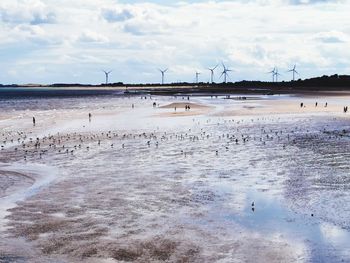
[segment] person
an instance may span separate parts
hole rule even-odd
[[[303,101],[300,105],[301,109],[302,108],[304,104],[303,105]]]
[[[88,114],[89,120],[90,123],[91,121],[92,114],[90,113]]]
[[[318,106],[318,102],[316,102],[315,105],[316,108]]]
[[[33,126],[35,126],[36,122],[36,120],[34,116],[33,118]]]
[[[188,112],[190,109],[190,105],[188,105],[187,109],[188,107]]]
[[[327,101],[325,104],[325,107],[329,106],[328,105]]]
[[[176,113],[176,105],[174,108],[174,109]]]
[[[153,105],[154,109],[156,106],[156,102],[154,102]]]

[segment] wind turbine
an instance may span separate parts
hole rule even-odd
[[[271,71],[266,73],[268,74],[272,74],[272,82],[275,82],[275,72],[276,74],[275,70],[276,72],[276,67],[273,67],[275,68]]]
[[[113,71],[112,70],[110,71],[101,70],[105,73],[106,81],[106,85],[108,85],[109,74]]]
[[[217,65],[213,68],[209,68],[207,69],[211,71],[211,83],[213,83],[214,75],[214,70],[219,66]]]
[[[293,69],[292,69],[286,72],[293,72],[293,81],[295,81],[295,73],[298,74],[299,74],[296,70],[296,65],[294,65]]]
[[[278,82],[278,76],[281,76],[281,74],[279,73],[277,68],[275,68],[275,72],[274,75],[276,79],[276,82]]]
[[[199,76],[201,73],[200,72],[196,72],[196,81],[197,85],[199,81]]]
[[[224,64],[225,63],[222,63],[223,69],[223,71],[220,77],[220,79],[223,75],[224,77],[224,83],[228,82],[227,81],[228,73],[229,72],[233,71],[227,68],[226,67]]]
[[[164,70],[159,69],[160,73],[161,71],[162,79],[162,86],[164,83],[164,76],[165,74],[168,70],[168,68]]]

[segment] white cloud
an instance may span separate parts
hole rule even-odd
[[[79,41],[83,42],[94,43],[105,43],[109,42],[109,38],[103,35],[93,31],[86,30],[80,35],[79,40]]]
[[[336,31],[330,31],[328,32],[322,32],[318,33],[315,35],[313,37],[314,40],[319,41],[325,43],[342,43],[349,42],[349,37],[348,35],[343,33],[344,32]]]
[[[348,21],[349,1],[264,0],[246,1],[195,1],[197,3],[165,1],[161,4],[147,2],[122,4],[112,0],[60,0],[1,0],[0,5],[0,32],[1,48],[5,54],[0,65],[0,78],[3,83],[22,82],[64,82],[75,81],[99,83],[101,66],[119,70],[113,72],[115,81],[134,82],[159,82],[157,67],[169,67],[168,81],[192,81],[196,70],[202,70],[201,80],[209,80],[209,73],[204,69],[223,61],[236,71],[232,73],[232,80],[249,79],[270,79],[264,72],[276,65],[283,71],[296,63],[303,77],[336,73],[347,73],[346,61],[350,61],[350,53],[347,48],[350,34],[350,19]],[[41,69],[44,63],[47,75],[33,74],[36,67]],[[25,74],[11,74],[6,72],[20,72],[25,70]],[[130,74],[135,71],[141,74]]]
[[[19,0],[9,1],[5,0],[0,2],[0,20],[6,23],[11,23],[15,24],[24,23],[28,23],[34,25],[50,23],[54,23],[56,18],[54,11],[48,10],[48,6],[44,2],[40,0],[27,0],[17,1]]]
[[[128,20],[132,18],[133,16],[132,12],[127,9],[123,9],[115,8],[110,9],[104,8],[101,14],[104,19],[109,22],[120,22]]]

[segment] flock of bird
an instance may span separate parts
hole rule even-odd
[[[10,131],[1,133],[1,151],[6,152],[6,156],[21,156],[25,160],[36,157],[42,159],[46,154],[74,155],[84,151],[88,151],[101,146],[113,148],[128,149],[135,147],[134,142],[138,142],[138,147],[149,147],[154,146],[157,148],[161,145],[167,146],[174,140],[183,142],[182,148],[186,148],[187,144],[203,141],[208,145],[212,145],[211,149],[217,156],[223,148],[226,152],[234,145],[244,145],[252,141],[260,143],[260,145],[266,145],[267,142],[275,140],[282,141],[284,148],[292,141],[296,139],[294,135],[299,132],[307,134],[310,131],[303,126],[298,126],[288,130],[288,127],[273,130],[266,127],[272,126],[267,122],[281,121],[281,117],[275,118],[259,117],[249,119],[228,119],[214,120],[208,117],[205,124],[193,119],[193,127],[183,132],[162,132],[157,131],[137,133],[122,133],[119,131],[102,131],[98,133],[88,132],[75,132],[63,134],[59,133],[42,137],[35,137],[32,133],[21,131]],[[185,156],[187,155],[186,150],[179,149],[178,153]],[[226,133],[220,133],[219,130],[226,130]],[[91,114],[89,113],[89,120],[91,123]]]
[[[262,148],[267,152],[286,151],[286,148],[301,145],[315,139],[340,140],[345,132],[332,132],[327,125],[315,128],[309,126],[311,119],[299,124],[295,121],[292,127],[284,117],[263,117],[230,119],[226,118],[212,118],[208,116],[206,120],[202,119],[192,119],[192,126],[185,128],[181,128],[177,131],[170,130],[166,131],[148,131],[136,133],[123,133],[117,130],[113,131],[87,132],[57,133],[53,135],[49,134],[41,137],[35,137],[33,132],[17,131],[3,131],[0,135],[1,150],[0,161],[5,161],[48,162],[70,158],[78,158],[89,154],[94,155],[107,154],[111,151],[123,151],[122,154],[131,154],[137,158],[141,152],[146,152],[151,155],[161,147],[160,151],[172,149],[176,152],[170,153],[177,158],[187,158],[196,155],[201,157],[205,155],[211,158],[222,156],[227,160],[227,156],[234,156],[245,151],[254,155],[254,151]],[[256,213],[256,204],[253,200],[251,204],[251,211]],[[93,122],[92,114],[88,113],[89,122]]]

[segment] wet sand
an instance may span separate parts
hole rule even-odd
[[[175,117],[192,116],[208,114],[211,110],[215,109],[215,107],[207,105],[198,104],[189,102],[188,103],[182,102],[176,102],[161,106],[158,108],[165,109],[169,109],[170,111],[158,113],[154,116],[163,117]],[[190,109],[186,110],[186,106],[190,106]]]
[[[33,184],[34,180],[34,179],[24,174],[14,173],[16,172],[2,171],[0,169],[0,198],[10,195],[21,190],[29,187]]]
[[[0,173],[2,192],[0,198],[12,203],[0,220],[4,226],[0,243],[0,261],[39,262],[244,262],[338,262],[349,260],[348,190],[349,184],[346,175],[350,168],[347,161],[348,137],[348,115],[341,112],[348,98],[271,97],[248,101],[238,101],[206,97],[191,98],[190,102],[173,97],[131,98],[118,97],[114,98],[95,98],[83,101],[52,102],[56,109],[40,109],[40,105],[28,110],[7,111],[5,117],[0,123],[2,129],[1,140],[6,142],[1,153],[0,162],[13,167],[6,173]],[[188,103],[192,106],[190,112],[181,109]],[[33,115],[38,119],[34,127],[30,121]],[[153,101],[164,107],[152,108]],[[322,106],[325,98],[330,105],[326,108]],[[316,109],[313,104],[316,99],[321,103]],[[306,104],[306,108],[298,107],[301,100]],[[172,112],[176,104],[180,112]],[[90,111],[93,118],[87,119]]]

